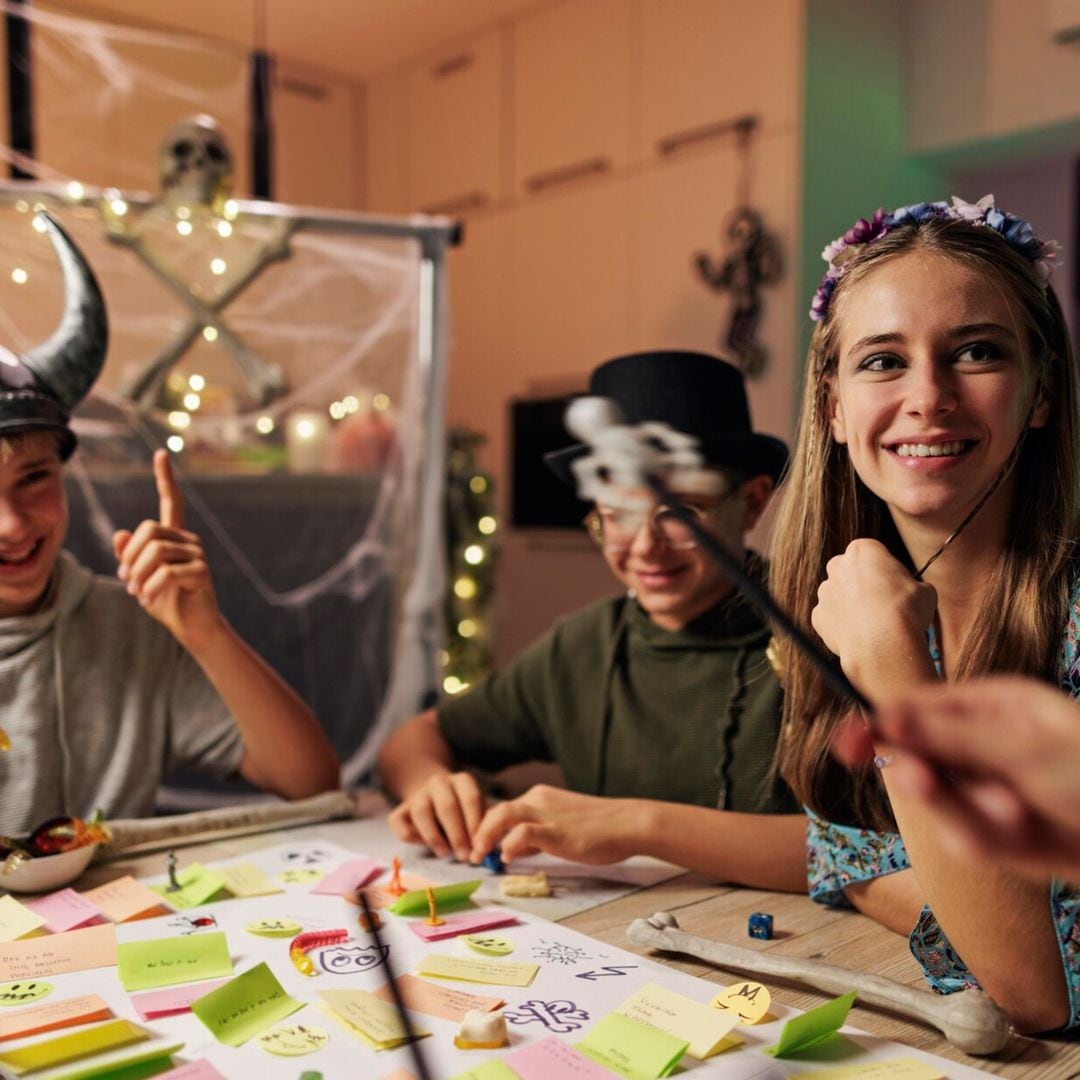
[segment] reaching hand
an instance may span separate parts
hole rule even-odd
[[[460,861],[467,861],[473,845],[473,837],[484,815],[485,798],[474,776],[466,772],[439,772],[408,793],[401,803],[391,811],[388,820],[391,829],[401,841],[424,844],[437,856],[446,856],[452,852]]]
[[[190,649],[220,626],[221,619],[203,547],[199,535],[183,529],[183,499],[172,471],[168,451],[157,450],[153,458],[153,468],[159,501],[159,520],[144,520],[134,531],[118,530],[112,539],[118,563],[118,577],[148,613],[167,627],[180,642]]]
[[[489,810],[475,833],[470,861],[480,862],[486,853],[499,846],[504,863],[526,855],[542,852],[573,861],[595,865],[616,863],[637,853],[625,801],[581,794],[545,785],[536,785],[519,798],[502,803]]]
[[[898,750],[888,768],[890,787],[924,799],[941,822],[943,833],[958,850],[1007,862],[1016,869],[1043,877],[1054,873],[1072,880],[1080,876],[1080,706],[1056,689],[1033,680],[1014,677],[992,677],[954,685],[929,685],[877,711],[873,734]],[[837,754],[850,763],[862,763],[872,751],[867,729],[859,723],[841,732],[836,743]]]

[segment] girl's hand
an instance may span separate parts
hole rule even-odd
[[[827,576],[818,591],[818,602],[811,614],[812,626],[830,650],[837,655],[846,674],[853,679],[884,659],[926,656],[924,633],[932,621],[937,605],[936,590],[930,585],[919,581],[876,540],[856,539],[850,543],[844,553],[831,559],[826,566]]]

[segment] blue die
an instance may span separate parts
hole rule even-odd
[[[748,936],[769,941],[773,936],[773,916],[766,913],[756,912],[750,915],[748,923]]]

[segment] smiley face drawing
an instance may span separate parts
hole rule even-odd
[[[376,946],[341,945],[322,949],[317,958],[319,967],[328,974],[343,975],[353,975],[377,968],[385,962],[390,946],[386,945]]]
[[[329,1033],[321,1028],[309,1025],[294,1024],[271,1029],[258,1036],[257,1043],[262,1049],[279,1056],[295,1057],[314,1053],[327,1045],[329,1041]]]

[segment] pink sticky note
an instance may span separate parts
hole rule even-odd
[[[61,890],[26,902],[25,906],[45,919],[45,928],[52,933],[61,933],[87,924],[94,920],[102,920],[102,910],[70,887]]]
[[[210,1062],[205,1059],[198,1059],[164,1073],[158,1074],[157,1080],[227,1080]]]
[[[374,859],[366,858],[359,858],[347,862],[321,879],[319,883],[311,890],[311,894],[336,895],[344,895],[354,893],[372,880],[384,870],[385,866]]]
[[[530,1044],[504,1057],[503,1062],[513,1070],[521,1080],[611,1080],[612,1074],[570,1045],[562,1042],[553,1035],[538,1042]]]
[[[192,1002],[207,993],[223,985],[231,980],[224,978],[216,980],[207,980],[192,984],[186,984],[138,994],[129,995],[132,1004],[140,1017],[144,1022],[156,1017],[189,1011]]]
[[[512,912],[488,910],[467,912],[445,916],[443,925],[431,926],[421,920],[407,923],[411,930],[423,941],[430,942],[497,927],[514,924],[519,921]]]

